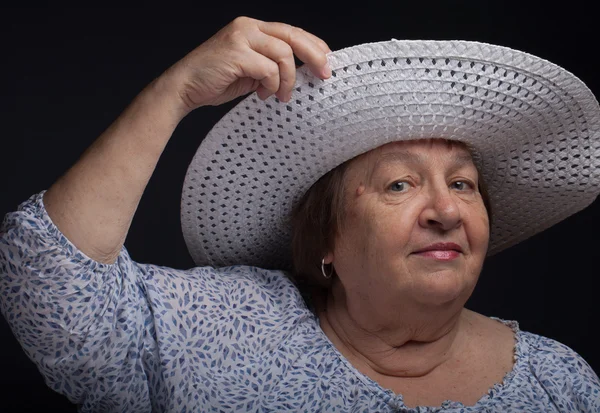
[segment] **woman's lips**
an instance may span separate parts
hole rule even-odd
[[[416,255],[443,261],[449,261],[456,258],[461,254],[457,251],[453,250],[429,250],[420,252],[413,253]]]
[[[421,248],[413,253],[413,254],[424,257],[444,261],[449,261],[457,258],[462,253],[462,249],[459,244],[451,243],[435,243],[423,248]]]

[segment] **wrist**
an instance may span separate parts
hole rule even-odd
[[[143,97],[159,105],[161,110],[170,120],[176,126],[191,111],[189,107],[183,100],[180,93],[180,82],[176,73],[169,69],[149,84],[142,93]]]

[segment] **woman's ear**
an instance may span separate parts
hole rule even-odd
[[[324,256],[323,261],[324,259],[324,264],[331,264],[334,258],[334,257],[332,252],[329,252]]]

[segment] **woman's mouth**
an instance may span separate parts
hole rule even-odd
[[[423,257],[427,258],[431,258],[442,261],[449,261],[455,259],[461,255],[463,251],[459,244],[452,243],[436,243],[416,250],[413,254]]]

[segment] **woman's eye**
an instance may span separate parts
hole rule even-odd
[[[471,185],[468,182],[464,181],[456,181],[451,184],[451,187],[460,191],[471,189]]]
[[[395,182],[390,185],[389,189],[394,192],[401,192],[405,191],[409,188],[409,184],[405,181],[397,181],[399,182]]]

